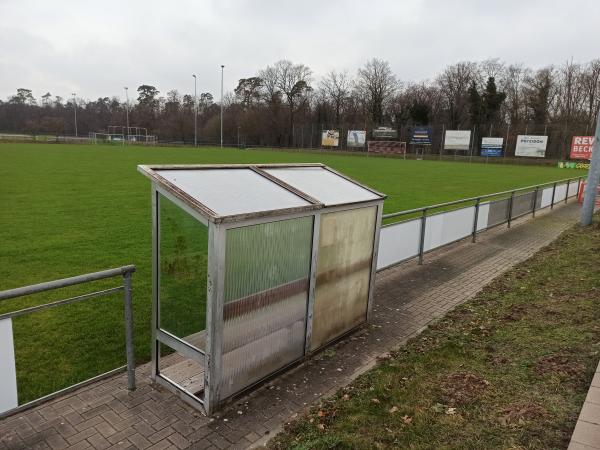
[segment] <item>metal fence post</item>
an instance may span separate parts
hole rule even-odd
[[[425,208],[422,213],[421,220],[421,232],[420,236],[419,253],[419,260],[418,264],[421,265],[423,264],[424,244],[425,235],[426,219],[427,209]]]
[[[123,274],[124,296],[125,324],[126,358],[127,356],[127,369],[128,389],[131,391],[135,390],[135,357],[134,344],[133,317],[132,298],[131,293],[132,289],[131,284],[131,272],[127,272]]]
[[[553,209],[555,197],[556,185],[557,185],[556,181],[553,185],[552,197],[551,202],[551,209]]]
[[[509,200],[508,214],[507,227],[510,228],[511,226],[512,214],[514,195],[515,197],[515,192],[513,191]]]
[[[539,186],[536,186],[534,193],[533,205],[532,212],[532,217],[535,218],[535,215],[538,197],[539,190]]]
[[[565,197],[565,204],[567,203],[569,195],[569,188],[571,179],[570,181],[570,178],[567,182]]]
[[[478,218],[480,206],[480,203],[481,199],[477,198],[475,206],[474,220],[472,234],[472,242],[475,243],[476,241],[476,237],[478,225]]]

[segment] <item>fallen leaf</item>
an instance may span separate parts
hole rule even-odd
[[[348,394],[344,394],[342,397],[342,400],[349,400],[350,396]]]
[[[375,398],[371,399],[372,404],[373,403],[378,404],[380,403],[380,400],[376,398]]]
[[[446,414],[449,415],[455,415],[456,413],[456,408],[452,407],[450,407],[446,410]]]
[[[323,430],[325,429],[325,425],[323,424],[318,424],[318,429]]]
[[[432,410],[439,413],[444,412],[447,406],[440,403],[436,403],[435,405],[431,407]]]
[[[398,407],[394,406],[389,410],[390,415],[391,414],[393,414],[398,411]]]
[[[319,410],[317,414],[320,417],[324,417],[326,415],[324,411],[320,410]]]
[[[411,417],[407,415],[403,416],[402,418],[404,422],[404,423],[408,424],[412,423],[412,417]]]

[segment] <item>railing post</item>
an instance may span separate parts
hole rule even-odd
[[[478,225],[478,218],[480,206],[480,202],[481,200],[479,197],[476,201],[475,207],[474,220],[472,234],[472,242],[474,243],[476,242],[476,238]]]
[[[419,259],[418,264],[421,265],[423,264],[424,244],[425,234],[427,209],[426,208],[422,210],[421,223],[421,232],[420,236],[419,253]]]
[[[128,389],[131,391],[135,390],[135,357],[134,344],[133,317],[132,298],[131,291],[132,291],[131,282],[132,272],[127,272],[123,274],[124,298],[125,324],[126,358],[127,358],[127,371]]]
[[[515,197],[515,192],[513,191],[509,200],[508,214],[507,227],[510,228],[511,226],[512,214],[514,195]]]
[[[554,182],[553,187],[551,203],[551,210],[553,209],[555,197],[556,186],[557,184],[558,183]]]
[[[535,218],[535,215],[538,197],[539,190],[539,186],[536,186],[534,193],[533,204],[532,213],[532,217]]]
[[[569,188],[571,179],[570,181],[570,178],[567,182],[565,197],[565,204],[567,203],[569,195]]]

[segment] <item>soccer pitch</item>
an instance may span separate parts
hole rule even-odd
[[[0,250],[0,290],[61,278],[133,263],[138,269],[133,278],[137,361],[150,359],[151,257],[150,182],[136,171],[137,164],[321,162],[387,195],[385,213],[582,175],[583,172],[550,167],[405,160],[399,159],[314,153],[208,148],[122,147],[83,145],[30,144],[0,144],[0,192],[2,243]],[[124,363],[123,313],[119,295],[15,319],[13,323],[16,349],[20,402],[25,401]],[[120,283],[114,280],[106,282],[18,299],[0,304],[0,313]]]

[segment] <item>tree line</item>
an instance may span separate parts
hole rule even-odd
[[[321,129],[339,129],[344,147],[344,133],[350,129],[370,130],[379,126],[393,127],[398,131],[400,140],[409,141],[413,126],[431,126],[435,143],[441,142],[444,129],[472,129],[475,141],[485,136],[505,137],[509,143],[519,134],[549,134],[548,157],[567,157],[571,136],[575,134],[593,134],[595,118],[600,105],[600,58],[584,63],[568,62],[535,70],[520,64],[507,64],[496,59],[474,62],[461,62],[448,66],[433,79],[416,82],[403,82],[392,70],[387,61],[373,58],[355,72],[333,70],[319,78],[314,77],[312,69],[304,64],[281,60],[239,81],[236,88],[223,97],[225,143],[267,146],[311,147],[319,145]],[[137,87],[137,99],[128,104],[116,97],[103,97],[96,100],[67,99],[47,93],[37,100],[30,89],[19,88],[15,95],[0,103],[0,131],[39,134],[74,134],[74,108],[76,104],[79,135],[87,136],[88,132],[106,129],[108,125],[125,125],[127,111],[130,124],[146,128],[162,141],[192,143],[194,138],[194,114],[197,110],[198,142],[217,143],[220,137],[220,106],[209,92],[198,94],[196,106],[193,95],[171,90],[162,95],[154,86],[145,84]],[[430,151],[437,151],[437,144]]]

